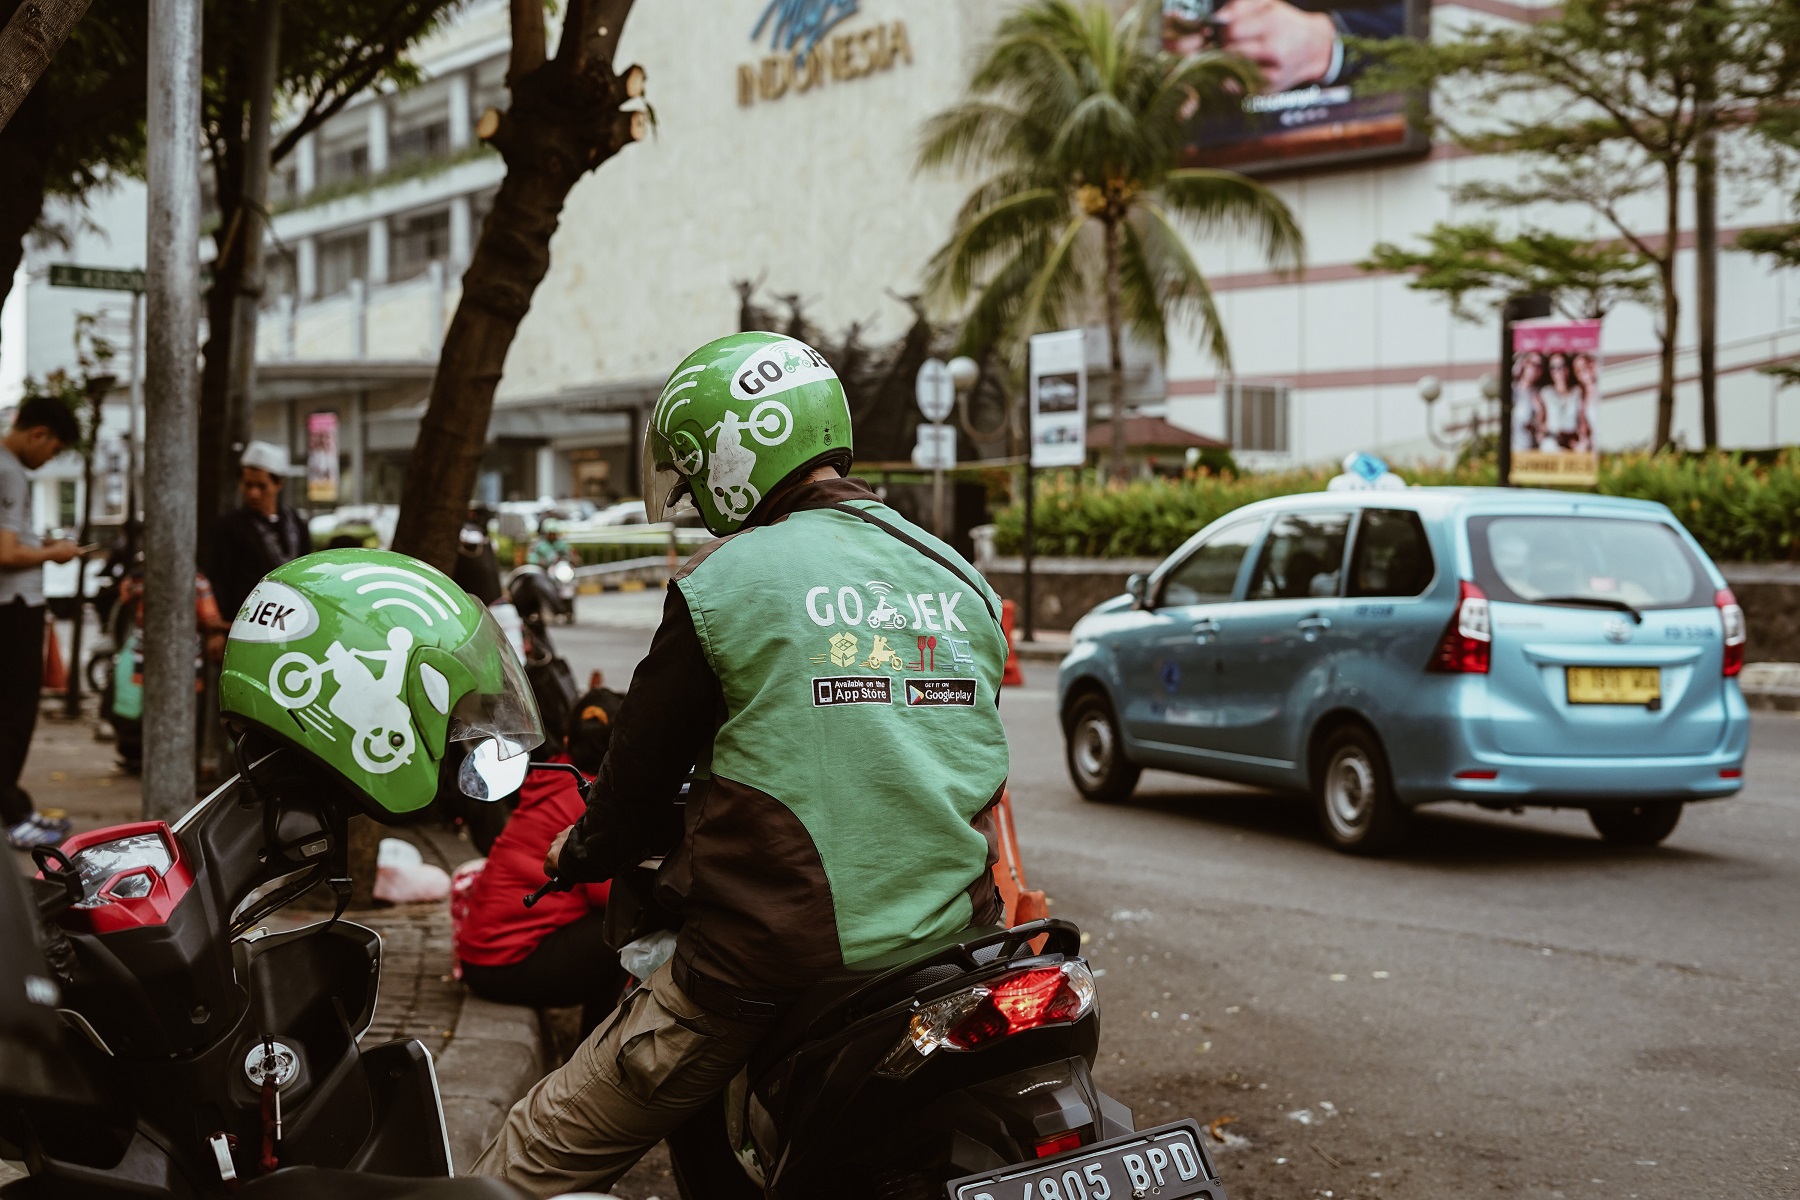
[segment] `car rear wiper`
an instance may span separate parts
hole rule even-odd
[[[1599,597],[1581,596],[1555,596],[1553,597],[1541,597],[1531,602],[1538,604],[1588,606],[1608,609],[1628,613],[1636,624],[1641,624],[1643,620],[1641,612],[1635,607],[1624,601]]]

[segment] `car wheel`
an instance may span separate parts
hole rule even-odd
[[[1065,750],[1068,769],[1075,787],[1088,800],[1104,803],[1119,802],[1129,798],[1137,783],[1142,769],[1126,759],[1122,737],[1113,709],[1103,696],[1089,695],[1076,701],[1065,729]]]
[[[1649,801],[1640,803],[1597,807],[1589,810],[1590,820],[1601,837],[1609,843],[1631,846],[1654,846],[1666,839],[1679,822],[1684,805],[1682,801]]]
[[[1314,775],[1314,794],[1323,833],[1335,848],[1351,853],[1380,854],[1401,844],[1410,824],[1410,813],[1395,796],[1384,751],[1375,735],[1362,725],[1341,726],[1327,737],[1318,753]]]

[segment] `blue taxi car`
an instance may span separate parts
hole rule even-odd
[[[1433,488],[1287,496],[1246,506],[1205,527],[1153,571],[1079,619],[1058,682],[1070,777],[1087,799],[1116,802],[1131,794],[1142,768],[1153,767],[1313,795],[1326,838],[1342,850],[1375,853],[1397,845],[1416,806],[1451,799],[1502,809],[1531,805],[1585,808],[1602,837],[1626,844],[1657,844],[1675,828],[1685,802],[1729,796],[1740,789],[1750,721],[1736,678],[1746,652],[1744,616],[1716,567],[1665,506],[1645,501],[1509,489]]]

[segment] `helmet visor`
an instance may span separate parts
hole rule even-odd
[[[446,736],[450,742],[500,738],[522,750],[533,749],[545,740],[536,702],[521,663],[490,611],[484,611],[477,632],[453,654],[476,680],[476,687],[461,699],[451,713]]]
[[[666,461],[659,461],[651,427],[647,423],[641,448],[643,502],[645,506],[645,518],[648,523],[659,523],[665,520],[669,509],[673,507],[678,492],[686,483],[686,477]]]

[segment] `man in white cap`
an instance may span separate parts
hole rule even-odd
[[[231,622],[257,582],[269,571],[312,550],[307,523],[299,513],[281,503],[284,478],[291,470],[288,454],[281,448],[265,442],[251,442],[240,458],[240,493],[244,504],[220,516],[214,530],[208,575],[223,619]]]

